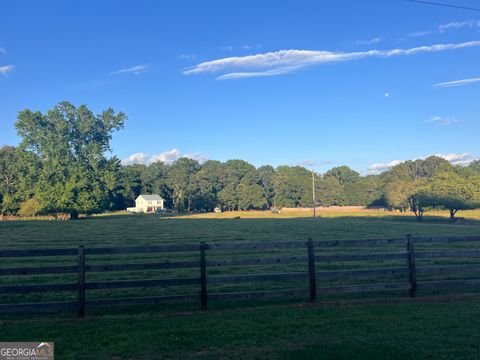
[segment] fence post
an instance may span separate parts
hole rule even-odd
[[[409,294],[412,298],[416,296],[417,286],[416,271],[415,256],[414,241],[411,235],[409,233],[407,236],[407,247],[408,257],[409,277],[410,287]]]
[[[308,259],[309,281],[309,286],[310,300],[311,302],[315,302],[317,293],[316,288],[316,279],[315,258],[315,254],[313,241],[310,237],[307,244],[308,252]]]
[[[202,311],[206,311],[207,309],[207,288],[206,265],[206,251],[207,245],[203,242],[201,242],[200,247],[200,283],[201,289],[200,293],[201,307]]]
[[[78,317],[85,318],[85,257],[84,246],[80,245],[78,249],[78,291],[79,289],[78,298]]]

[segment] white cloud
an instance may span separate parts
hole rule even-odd
[[[454,21],[444,24],[439,25],[437,30],[441,33],[443,33],[449,30],[463,28],[469,28],[480,27],[480,20],[478,21],[471,20],[469,21],[465,21],[457,22],[459,21]]]
[[[122,165],[141,164],[149,164],[160,161],[168,165],[183,157],[192,159],[198,161],[199,163],[203,163],[209,159],[201,153],[196,153],[182,154],[179,149],[173,148],[175,149],[168,150],[161,153],[152,155],[148,155],[142,152],[136,153],[131,155],[127,158],[122,160]]]
[[[294,166],[299,166],[307,168],[320,167],[327,166],[335,164],[336,162],[332,160],[328,160],[316,161],[310,160],[306,159],[308,160],[302,160],[292,164]]]
[[[222,51],[226,51],[229,52],[233,50],[233,46],[227,45],[228,46],[223,46],[219,49]]]
[[[452,87],[469,85],[470,84],[480,82],[480,77],[478,78],[471,78],[459,80],[445,82],[437,83],[432,86],[436,87]]]
[[[138,65],[128,68],[118,70],[111,73],[113,75],[125,74],[132,73],[136,75],[138,75],[147,72],[149,69],[149,65],[147,64],[143,64],[145,65]]]
[[[407,33],[407,37],[414,38],[423,37],[431,34],[431,31],[429,30],[427,31],[420,31],[412,32],[408,34]]]
[[[0,47],[0,53],[1,53],[5,54],[6,52],[6,50],[5,49]]]
[[[189,153],[181,156],[183,157],[195,160],[201,164],[207,161],[208,159],[206,156],[200,153]]]
[[[123,165],[140,164],[144,164],[147,162],[148,158],[148,156],[142,152],[138,152],[140,153],[135,153],[129,156],[128,158],[124,159],[121,161]]]
[[[160,161],[165,163],[166,164],[170,164],[177,160],[180,156],[180,151],[177,149],[173,149],[171,150],[165,151],[159,154],[154,155],[150,157],[149,162],[156,162]]]
[[[386,98],[390,97],[390,93],[386,92],[384,93],[384,97],[388,97]]]
[[[469,164],[473,161],[477,159],[477,158],[470,153],[460,153],[462,154],[451,153],[443,154],[439,153],[441,154],[436,154],[434,155],[443,158],[448,161],[454,165],[460,165],[465,166]]]
[[[451,117],[446,117],[434,116],[429,119],[424,121],[426,123],[438,123],[442,125],[450,125],[459,121],[455,118]]]
[[[12,71],[13,71],[14,67],[14,65],[8,65],[4,66],[0,66],[0,74],[6,75]]]
[[[392,167],[397,165],[403,162],[402,160],[394,160],[387,163],[377,163],[370,165],[369,169],[370,173],[375,174],[385,171],[391,168]]]
[[[191,60],[189,61],[195,60],[197,59],[197,55],[193,54],[181,54],[179,57],[180,60]]]
[[[282,50],[245,56],[229,57],[200,63],[184,71],[185,75],[204,73],[227,72],[216,79],[230,79],[252,77],[273,76],[292,72],[301,68],[317,64],[355,60],[373,57],[384,58],[396,56],[409,56],[421,53],[438,52],[457,49],[480,46],[480,41],[469,41],[469,42],[445,44],[440,44],[403,49],[381,50],[372,50],[360,52],[351,52],[347,53],[341,52],[307,50]],[[243,70],[235,73],[236,69]]]
[[[264,77],[275,76],[293,72],[294,71],[301,68],[301,66],[293,66],[289,67],[282,67],[277,69],[273,69],[260,72],[236,72],[230,73],[217,77],[218,80],[226,80],[239,78],[260,77]]]
[[[467,166],[472,162],[480,158],[476,157],[470,153],[466,152],[467,153],[438,153],[430,156],[436,156],[444,159],[455,165]],[[369,168],[370,173],[375,174],[388,170],[394,166],[399,165],[407,160],[394,160],[387,163],[382,163],[372,164]],[[421,157],[412,160],[422,159],[423,160],[429,156]]]
[[[303,160],[298,162],[294,165],[298,166],[307,167],[312,167],[318,165],[317,162],[310,160]]]
[[[375,44],[380,43],[383,39],[379,37],[378,37],[367,40],[358,40],[354,42],[354,44],[359,45],[371,45]]]

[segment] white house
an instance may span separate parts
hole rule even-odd
[[[135,207],[127,208],[127,212],[128,211],[140,213],[154,213],[164,209],[164,200],[158,195],[139,195],[135,201],[136,205]]]

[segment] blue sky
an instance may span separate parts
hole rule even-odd
[[[257,165],[306,164],[321,172],[337,165],[347,165],[365,174],[381,171],[396,161],[441,154],[455,163],[465,163],[480,156],[480,12],[418,4],[400,0],[268,1],[31,1],[2,1],[0,20],[0,144],[16,145],[20,139],[15,135],[14,124],[18,111],[26,108],[45,111],[60,101],[67,100],[77,105],[86,104],[96,112],[109,107],[125,112],[129,118],[123,131],[114,135],[113,153],[125,161],[150,162],[159,159],[170,161],[181,155],[218,160],[240,158]],[[478,1],[443,0],[466,6],[478,6]]]

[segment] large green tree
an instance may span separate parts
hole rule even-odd
[[[195,185],[194,176],[199,171],[200,167],[197,161],[189,158],[180,158],[171,165],[168,170],[168,184],[172,191],[173,206],[178,212],[191,211],[198,189]]]
[[[19,156],[18,150],[14,147],[10,146],[5,146],[0,149],[0,208],[2,213],[13,213],[19,208],[19,203],[16,198],[15,195],[19,186],[20,176],[19,170],[17,165]]]
[[[385,199],[387,206],[404,211],[409,209],[410,205],[409,199],[411,195],[415,192],[415,182],[406,180],[395,180],[386,185],[385,191]]]
[[[234,159],[236,160],[230,160],[225,163],[224,172],[224,185],[222,189],[218,194],[219,200],[223,206],[231,210],[236,210],[240,208],[240,197],[237,189],[241,182],[253,184],[258,180],[255,167],[247,162],[242,160]]]
[[[324,178],[332,178],[338,181],[341,186],[358,181],[360,177],[359,173],[353,170],[347,166],[338,166],[340,167],[335,167],[331,169],[324,174]]]
[[[168,178],[168,173],[169,167],[161,161],[156,161],[147,166],[142,174],[142,194],[159,194],[165,201],[164,205],[170,207],[172,204],[172,190],[169,185]]]
[[[446,173],[441,173],[428,180],[422,191],[428,195],[429,200],[428,205],[432,207],[439,207],[449,210],[452,221],[459,210],[471,209],[475,207],[474,200],[475,190],[473,184],[467,180],[452,172],[444,172]]]
[[[205,162],[194,176],[193,180],[197,191],[197,195],[195,198],[195,209],[205,211],[211,211],[219,205],[218,193],[221,191],[225,183],[225,165],[218,161],[209,160]]]
[[[276,170],[274,181],[275,194],[274,198],[275,206],[282,207],[312,206],[312,172],[300,166],[279,166]]]
[[[275,173],[275,169],[269,165],[265,165],[258,168],[258,173],[260,180],[260,184],[262,188],[264,193],[264,197],[267,199],[268,207],[272,207],[274,203],[275,189],[274,183]]]
[[[74,219],[79,213],[91,213],[98,212],[110,208],[113,194],[118,190],[120,163],[115,157],[107,159],[106,154],[110,150],[110,142],[113,132],[122,129],[126,118],[125,114],[121,113],[116,114],[112,109],[108,109],[95,116],[85,105],[76,107],[68,102],[62,102],[45,113],[24,110],[19,113],[16,125],[17,133],[22,139],[19,146],[20,150],[28,154],[23,160],[31,163],[31,159],[35,159],[37,163],[35,180],[29,183],[32,193],[27,195],[35,197],[42,212],[69,212]]]

